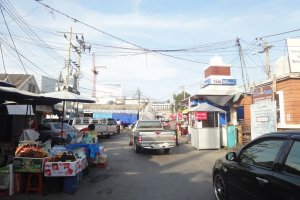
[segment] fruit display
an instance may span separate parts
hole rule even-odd
[[[23,157],[40,158],[44,158],[48,156],[48,153],[41,147],[35,144],[25,144],[18,147],[17,148],[15,152],[15,156],[19,157]]]
[[[72,153],[74,152],[67,151],[69,152],[63,151],[65,152],[62,152],[50,158],[49,158],[48,162],[60,162],[58,161],[65,162],[72,162],[76,161],[76,158],[74,154]]]

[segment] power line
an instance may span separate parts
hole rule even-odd
[[[258,39],[270,37],[281,35],[294,32],[300,31],[300,29],[296,29],[292,30],[279,33],[268,35],[255,38]]]
[[[27,75],[27,72],[21,59],[18,51],[16,47],[10,31],[6,21],[5,17],[3,13],[3,9],[2,4],[0,5],[1,13],[2,15],[7,29],[9,33],[10,37],[14,47],[14,49],[16,52],[18,56],[20,63],[21,63],[24,70]]]
[[[50,9],[64,16],[73,20],[74,22],[79,23],[104,34],[108,36],[118,40],[136,47],[139,48],[144,51],[150,53],[152,52],[155,53],[165,56],[170,57],[181,60],[197,63],[203,64],[207,64],[208,63],[204,62],[193,60],[182,58],[170,55],[156,51],[155,52],[147,48],[145,48],[141,46],[128,41],[121,38],[113,35],[90,25],[77,19],[66,14],[54,8],[53,8],[46,4],[38,0],[33,0],[35,1]]]

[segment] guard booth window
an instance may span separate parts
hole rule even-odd
[[[212,112],[208,112],[207,116],[207,120],[203,120],[202,122],[202,126],[205,127],[217,127],[218,125],[217,120],[218,118],[217,113]]]

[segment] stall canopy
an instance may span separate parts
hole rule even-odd
[[[44,97],[39,94],[37,94],[29,92],[12,87],[0,86],[0,101],[4,101],[2,102],[8,101],[12,101],[17,102],[22,104],[41,105],[53,105],[57,103],[61,102],[61,100],[56,98],[48,98]]]
[[[224,111],[224,110],[211,105],[207,103],[202,103],[197,106],[189,109],[190,112],[195,112],[199,111],[208,112],[221,112],[225,113],[227,111]]]
[[[10,115],[34,115],[34,113],[31,105],[6,105],[7,110],[7,114]]]
[[[70,92],[66,91],[59,91],[55,92],[45,93],[41,94],[41,96],[49,98],[52,98],[60,100],[60,102],[65,101],[75,102],[90,103],[95,103],[95,100],[92,99],[88,97]]]

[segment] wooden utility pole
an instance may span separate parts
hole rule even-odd
[[[262,46],[263,50],[258,52],[259,53],[265,53],[266,57],[266,75],[268,80],[271,79],[270,72],[270,55],[269,48],[270,50],[273,46],[268,44],[268,42],[264,41],[258,45]],[[259,39],[262,40],[262,38]]]
[[[241,66],[242,73],[242,77],[245,93],[249,88],[249,83],[248,74],[246,69],[246,65],[245,62],[242,48],[240,43],[240,39],[238,37],[236,40],[236,46],[238,47],[239,55]]]

